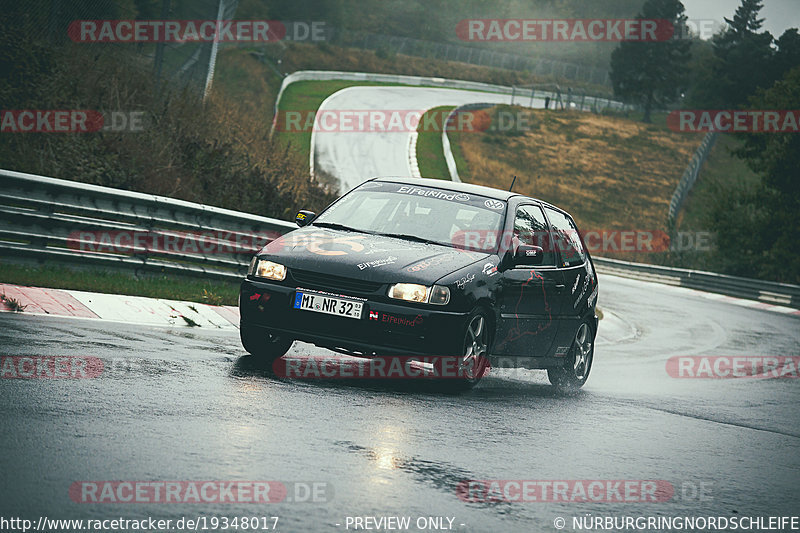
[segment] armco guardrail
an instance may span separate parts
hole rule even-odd
[[[672,196],[669,206],[668,213],[668,224],[672,226],[688,193],[695,183],[701,167],[711,151],[718,136],[718,132],[708,132],[693,156]]]
[[[289,222],[158,196],[9,171],[0,170],[0,254],[7,257],[62,261],[109,268],[118,267],[138,272],[163,272],[193,274],[225,279],[241,279],[253,254],[265,243],[296,226]]]
[[[771,282],[694,270],[642,264],[603,258],[593,258],[599,271],[620,276],[658,282],[714,293],[726,295],[796,308],[800,308],[800,286],[789,284]]]
[[[231,280],[241,280],[252,256],[262,244],[297,227],[293,223],[164,197],[9,171],[0,170],[0,253],[2,257],[16,257],[111,268],[117,267],[132,271],[192,274]],[[704,272],[596,258],[598,270],[608,273],[800,308],[800,286],[762,281]]]

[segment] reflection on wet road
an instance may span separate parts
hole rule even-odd
[[[236,333],[185,328],[132,327],[119,323],[0,314],[3,356],[89,356],[103,359],[104,372],[95,379],[1,379],[3,495],[0,515],[61,518],[155,517],[260,515],[280,517],[279,531],[344,531],[347,516],[454,517],[453,528],[462,531],[554,531],[554,517],[620,514],[654,515],[771,515],[795,513],[800,490],[796,481],[800,465],[799,384],[797,379],[675,379],[664,370],[667,358],[678,355],[797,355],[800,337],[797,318],[721,303],[687,290],[601,276],[600,304],[610,319],[601,325],[592,377],[579,395],[566,397],[555,394],[542,371],[494,370],[473,390],[464,394],[442,393],[429,383],[371,383],[282,379],[252,357],[245,357]],[[290,491],[287,501],[266,506],[246,503],[75,503],[68,493],[71,483],[89,480],[279,480],[291,487],[323,482],[325,489],[313,503]],[[676,490],[668,502],[466,502],[456,493],[460,482],[469,480],[664,480]],[[288,358],[330,353],[298,342]]]

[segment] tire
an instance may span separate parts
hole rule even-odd
[[[561,391],[569,393],[574,392],[581,388],[588,379],[593,360],[594,346],[594,337],[591,325],[585,321],[578,327],[564,367],[548,369],[548,378],[551,384]]]
[[[461,334],[462,342],[456,346],[458,352],[457,377],[444,379],[446,383],[456,390],[468,390],[475,386],[481,379],[488,369],[488,352],[491,340],[490,322],[486,313],[481,310],[475,310],[468,317],[464,324]]]
[[[245,324],[240,324],[240,336],[243,347],[249,354],[267,362],[271,362],[281,357],[286,354],[293,344],[293,340],[270,334],[261,328],[252,326]]]

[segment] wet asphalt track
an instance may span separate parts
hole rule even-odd
[[[353,126],[356,131],[328,131],[317,122],[313,131],[311,144],[313,155],[312,170],[336,177],[340,183],[340,191],[344,193],[362,182],[377,176],[407,176],[412,174],[409,164],[409,142],[413,130],[403,127],[393,127],[386,131],[360,131]],[[511,95],[473,91],[438,88],[404,87],[360,87],[356,86],[340,90],[329,96],[320,106],[316,121],[320,120],[321,112],[326,111],[335,116],[339,112],[349,112],[353,110],[372,110],[390,116],[394,112],[400,112],[403,118],[408,113],[415,111],[421,116],[425,111],[440,106],[455,106],[476,103],[511,103]],[[521,106],[543,108],[544,100],[540,98],[529,99],[517,97],[516,104]],[[469,122],[463,129],[469,132]],[[455,121],[453,128],[459,127]]]
[[[455,395],[400,386],[282,380],[244,354],[235,331],[145,327],[98,321],[0,313],[1,355],[68,355],[102,357],[107,369],[99,378],[78,380],[0,380],[0,462],[2,493],[0,516],[73,518],[237,516],[279,516],[278,531],[345,531],[346,516],[450,516],[457,531],[554,531],[554,517],[565,517],[570,532],[572,515],[796,515],[800,494],[800,381],[793,379],[679,380],[666,375],[665,360],[674,355],[798,355],[800,318],[713,301],[691,291],[601,275],[599,305],[622,319],[622,325],[600,330],[592,376],[583,391],[572,398],[555,395],[541,371],[496,371],[470,392]],[[79,504],[69,500],[69,486],[79,480],[271,480],[327,483],[327,502],[270,504]],[[671,500],[663,503],[465,503],[456,496],[457,483],[466,479],[588,480],[640,479],[669,481],[677,491]],[[296,345],[289,357],[329,353],[310,345]],[[691,498],[701,483],[707,495]]]

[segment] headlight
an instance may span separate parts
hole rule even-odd
[[[251,262],[248,272],[249,275],[253,275],[257,277],[269,279],[277,281],[281,281],[285,279],[287,270],[284,265],[267,260],[255,257]]]
[[[449,288],[436,285],[432,287],[417,284],[403,283],[391,285],[388,294],[390,298],[422,303],[429,303],[439,305],[445,305],[449,302],[450,296]]]
[[[391,286],[388,295],[391,298],[415,302],[426,302],[429,294],[430,288],[419,284],[400,283]]]

